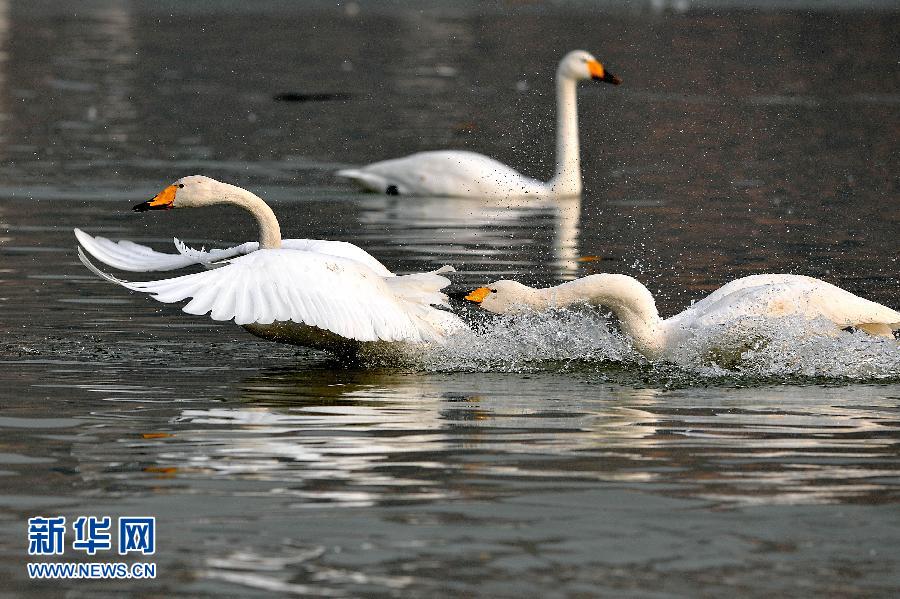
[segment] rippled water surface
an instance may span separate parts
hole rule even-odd
[[[794,343],[790,327],[733,369],[691,358],[677,365],[649,365],[634,354],[600,310],[496,320],[455,305],[477,331],[408,360],[347,365],[320,353],[258,341],[236,326],[187,315],[92,277],[76,258],[73,227],[170,251],[173,235],[199,247],[253,239],[249,217],[234,208],[135,214],[129,208],[184,174],[203,173],[250,188],[272,203],[287,236],[353,240],[399,273],[455,265],[454,291],[506,277],[545,285],[600,271],[629,273],[647,282],[667,316],[733,278],[759,272],[792,272],[820,277],[876,301],[899,308],[897,141],[900,87],[896,72],[898,13],[876,1],[877,10],[792,11],[689,8],[690,3],[634,3],[626,10],[532,3],[487,8],[474,4],[387,5],[153,3],[99,0],[79,4],[0,1],[0,476],[0,588],[14,595],[123,596],[491,596],[896,596],[900,591],[900,347],[853,334]],[[360,195],[330,175],[335,168],[443,146],[481,151],[543,179],[553,170],[552,73],[561,54],[578,46],[592,51],[625,82],[620,87],[583,85],[579,93],[585,192],[580,201],[522,204]],[[51,515],[155,515],[159,521],[156,581],[35,583],[25,575],[27,517]]]

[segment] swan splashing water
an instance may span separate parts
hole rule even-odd
[[[471,330],[455,332],[441,345],[418,347],[403,354],[408,366],[426,371],[447,372],[551,372],[555,371],[598,372],[639,384],[684,385],[722,382],[726,384],[794,380],[813,380],[891,381],[900,380],[900,343],[895,339],[873,336],[862,331],[835,333],[831,320],[749,316],[740,320],[740,329],[709,328],[701,331],[669,354],[664,361],[650,361],[635,349],[629,339],[615,325],[615,318],[600,307],[571,307],[538,312],[532,310],[496,315],[475,324]],[[728,352],[718,351],[718,347],[740,348]],[[383,364],[376,357],[372,363]]]
[[[501,328],[519,318],[534,324],[541,316],[553,320],[578,305],[608,308],[619,322],[621,333],[613,332],[605,321],[582,321],[573,329],[569,315],[555,326],[539,325],[545,332],[531,338],[538,349],[552,343],[551,351],[537,350],[548,359],[560,359],[559,346],[577,350],[565,359],[641,364],[664,370],[669,366],[704,376],[780,376],[868,378],[891,378],[900,376],[900,345],[892,332],[900,328],[900,312],[856,296],[824,281],[797,275],[757,275],[735,280],[670,319],[660,319],[651,293],[639,281],[624,275],[597,274],[545,289],[534,289],[513,281],[499,281],[473,291],[465,298],[487,311],[500,314]],[[593,351],[580,351],[583,327],[590,328],[600,337],[587,346]],[[630,356],[613,340],[617,338],[633,349]],[[507,362],[516,352],[496,351]],[[485,343],[489,348],[495,333],[487,333]],[[526,364],[532,359],[520,352],[521,364]],[[477,367],[479,359],[469,359]]]

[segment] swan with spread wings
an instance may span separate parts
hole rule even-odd
[[[441,274],[454,270],[449,265],[431,272],[397,276],[369,254],[353,244],[337,241],[299,239],[283,241],[275,214],[263,200],[247,190],[203,176],[187,176],[171,184],[152,199],[135,207],[136,211],[202,207],[220,204],[235,204],[251,213],[259,225],[259,241],[242,244],[225,250],[196,251],[175,240],[179,254],[166,254],[129,241],[116,242],[75,229],[76,236],[84,249],[100,261],[113,267],[138,272],[172,270],[195,264],[207,266],[207,270],[166,279],[138,282],[126,281],[98,269],[79,247],[79,257],[90,270],[107,280],[131,290],[150,294],[155,300],[170,303],[191,299],[182,307],[185,312],[223,321],[232,320],[253,334],[270,340],[344,353],[366,344],[439,342],[453,332],[467,327],[456,315],[437,307],[447,306],[447,297],[440,291],[451,282]]]

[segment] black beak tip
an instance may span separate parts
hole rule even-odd
[[[622,82],[621,78],[607,71],[606,70],[603,77],[598,80],[614,85],[620,85]]]
[[[150,203],[148,202],[143,202],[134,206],[132,209],[133,211],[138,212],[142,212],[150,210]]]
[[[464,301],[469,292],[465,291],[453,291],[445,293],[448,297],[455,300]]]
[[[602,77],[596,76],[592,76],[592,80],[608,83],[614,85],[619,85],[622,83],[622,79],[615,75],[607,71],[606,71]]]

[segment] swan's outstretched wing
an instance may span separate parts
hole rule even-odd
[[[220,268],[157,281],[129,282],[118,279],[93,267],[79,247],[79,256],[88,268],[100,276],[132,290],[149,293],[158,301],[169,303],[192,298],[182,309],[187,313],[201,315],[209,313],[213,320],[234,320],[236,324],[269,324],[276,321],[290,321],[317,327],[347,338],[362,341],[429,341],[441,338],[446,333],[435,324],[445,321],[430,313],[439,311],[427,305],[443,303],[447,300],[439,290],[450,283],[436,272],[396,277],[383,277],[364,265],[349,259],[290,249],[259,250],[230,260]]]
[[[350,243],[342,241],[306,239],[284,239],[282,243],[282,249],[291,249],[344,258],[358,262],[368,267],[381,276],[394,276],[394,274],[375,258],[363,249]],[[248,254],[259,249],[259,242],[249,242],[224,250],[198,250],[191,248],[176,238],[175,244],[180,254],[193,258],[198,264],[209,265],[240,255]]]
[[[282,241],[282,248],[300,250],[348,259],[363,264],[381,276],[393,276],[395,275],[373,256],[361,248],[349,242],[330,240],[302,239],[286,239]]]
[[[690,321],[700,326],[721,324],[743,316],[762,316],[766,317],[801,316],[805,318],[827,318],[840,327],[858,326],[879,334],[900,327],[900,313],[885,306],[857,296],[831,284],[809,277],[794,275],[757,275],[733,281],[674,318],[685,323]]]
[[[115,242],[109,239],[98,236],[94,237],[77,228],[73,230],[80,245],[93,256],[105,264],[121,270],[136,272],[165,271],[178,269],[197,263],[193,258],[179,254],[173,254],[158,252],[148,247],[126,240]]]
[[[174,241],[178,254],[158,252],[146,246],[125,240],[117,242],[98,236],[94,237],[78,229],[74,229],[76,237],[85,250],[101,262],[118,269],[134,272],[146,272],[175,270],[197,264],[211,267],[216,263],[259,250],[259,242],[248,242],[229,248],[208,250],[191,248],[177,238]],[[282,241],[282,248],[302,250],[350,259],[362,263],[383,276],[394,276],[391,272],[375,258],[359,247],[347,242],[326,240],[300,239],[286,239]]]

